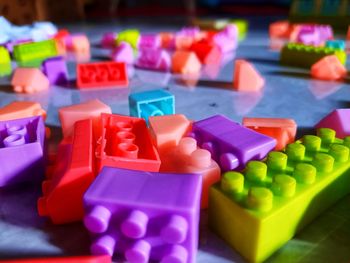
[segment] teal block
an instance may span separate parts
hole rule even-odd
[[[341,40],[330,40],[326,41],[325,45],[327,48],[331,48],[339,50],[343,50],[344,51],[346,47],[346,45],[345,41]]]

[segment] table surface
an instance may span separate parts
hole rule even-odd
[[[240,123],[243,116],[292,118],[298,123],[298,136],[307,133],[314,132],[313,127],[320,119],[335,108],[344,108],[349,106],[350,90],[347,81],[341,83],[325,82],[311,79],[307,70],[279,66],[279,53],[270,50],[267,32],[269,18],[253,18],[247,38],[240,44],[236,54],[226,54],[221,65],[204,68],[194,87],[189,87],[181,76],[135,69],[129,71],[130,83],[128,88],[120,89],[116,88],[80,91],[72,87],[53,86],[47,91],[29,95],[12,93],[10,85],[10,78],[0,78],[0,107],[14,100],[27,100],[38,101],[48,112],[46,124],[53,128],[57,141],[59,137],[58,108],[96,98],[111,106],[113,113],[128,114],[128,95],[132,92],[161,88],[165,88],[176,96],[176,112],[185,114],[189,119],[198,120],[220,113]],[[89,254],[89,235],[80,223],[58,226],[54,225],[45,218],[40,218],[36,211],[36,202],[40,194],[40,185],[22,185],[0,190],[0,258],[36,257]],[[272,256],[267,262],[350,262],[350,195],[342,200],[325,212]],[[185,23],[172,23],[167,20],[160,21],[134,20],[129,19],[122,21],[114,21],[106,23],[91,23],[62,25],[73,32],[85,32],[93,43],[92,60],[107,60],[109,51],[100,49],[97,44],[105,31],[119,31],[126,28],[138,28],[143,32],[155,32],[167,30],[176,31]],[[245,262],[238,254],[207,228],[206,212],[202,212],[201,231],[197,262]],[[252,62],[265,78],[266,84],[261,92],[251,93],[240,93],[232,90],[233,60],[241,57]],[[73,84],[75,77],[75,62],[69,62],[69,74]],[[196,80],[193,76],[191,83]]]

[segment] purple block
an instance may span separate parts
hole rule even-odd
[[[214,160],[218,162],[222,170],[225,171],[244,168],[247,162],[251,160],[262,160],[276,145],[276,141],[275,139],[246,128],[234,122],[222,115],[216,115],[211,117],[194,123],[191,135],[196,139],[200,147],[210,151]]]
[[[0,187],[26,181],[39,181],[42,177],[44,173],[44,152],[45,130],[44,123],[41,116],[33,117],[0,122]]]
[[[104,34],[101,40],[101,46],[104,48],[112,48],[114,47],[116,43],[117,33],[112,32],[108,32]]]
[[[298,43],[302,43],[306,45],[310,45],[319,46],[324,44],[326,40],[328,40],[333,38],[333,34],[332,29],[329,25],[302,25],[298,33],[297,37],[297,41]]]
[[[236,25],[227,25],[223,30],[216,34],[213,38],[214,43],[221,49],[222,53],[225,53],[230,52],[236,49],[238,45],[238,30]]]
[[[142,263],[154,260],[164,262],[195,263],[198,244],[198,235],[201,186],[202,177],[197,174],[165,174],[104,167],[85,194],[83,200],[86,213],[84,219],[84,225],[91,232],[93,239],[91,250],[92,254],[110,254],[119,253],[124,256],[129,263]]]
[[[163,71],[167,71],[170,69],[171,65],[171,58],[169,54],[166,50],[156,49],[142,49],[144,50],[140,50],[140,53],[135,65],[140,68],[155,70]]]
[[[116,62],[125,62],[125,63],[130,65],[134,63],[134,53],[133,49],[129,43],[125,42],[121,42],[115,50],[113,51],[111,59]]]
[[[350,109],[336,109],[328,115],[321,120],[316,126],[317,130],[319,128],[330,128],[336,131],[337,137],[342,138],[347,137],[345,136],[350,136]]]
[[[160,37],[156,34],[142,34],[139,41],[138,46],[139,49],[156,49],[160,48],[161,42]]]
[[[42,66],[42,70],[45,75],[46,75],[50,82],[50,84],[57,85],[62,85],[68,83],[68,72],[66,62],[64,58],[60,56],[56,57],[54,57],[46,59],[43,63]]]

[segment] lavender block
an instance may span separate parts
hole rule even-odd
[[[38,180],[42,178],[44,171],[44,151],[45,129],[44,123],[41,116],[33,117],[0,122],[0,187],[21,182]]]
[[[199,146],[211,152],[213,159],[218,162],[222,170],[225,171],[244,168],[246,163],[251,160],[262,160],[269,152],[275,148],[277,140],[244,127],[234,122],[222,115],[216,115],[211,117],[194,123],[191,136],[195,138]]]
[[[45,75],[46,75],[50,82],[50,84],[56,85],[60,85],[68,83],[68,72],[66,63],[63,57],[59,56],[60,57],[55,57],[49,58],[44,61],[42,65],[42,70]]]
[[[111,59],[116,62],[125,62],[125,63],[130,65],[134,63],[134,52],[132,47],[129,43],[125,42],[121,42],[115,50],[113,51]]]
[[[92,254],[106,254],[111,255],[118,253],[124,256],[129,263],[144,263],[153,260],[164,262],[195,263],[198,241],[199,211],[202,177],[197,174],[165,174],[104,167],[83,197],[85,210],[84,225],[91,232],[93,240],[91,247]]]
[[[337,137],[342,138],[343,138],[350,135],[350,109],[337,109],[332,112],[326,116],[317,124],[316,124],[315,128],[319,129],[320,128],[328,128],[333,129],[336,131]]]
[[[238,45],[238,31],[237,26],[232,24],[227,26],[221,31],[214,36],[213,39],[214,43],[221,49],[222,53],[225,53],[230,52],[236,49]]]
[[[160,37],[156,34],[142,34],[139,41],[138,46],[139,49],[156,49],[160,48],[161,42]]]
[[[140,50],[140,53],[135,65],[140,68],[155,70],[164,71],[169,71],[171,64],[171,58],[169,54],[166,50],[156,49],[142,49],[144,50]]]

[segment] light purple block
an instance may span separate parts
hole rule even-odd
[[[125,42],[121,42],[115,50],[113,51],[111,59],[116,62],[125,62],[125,63],[130,65],[134,63],[134,53],[133,49],[129,43]]]
[[[164,262],[195,263],[198,244],[198,235],[201,186],[202,177],[197,174],[165,174],[104,167],[83,197],[85,210],[84,225],[91,232],[93,241],[91,247],[92,254],[107,254],[112,255],[118,253],[124,256],[129,263],[141,263],[153,260]]]
[[[45,75],[46,75],[50,82],[50,84],[57,85],[63,85],[67,83],[68,83],[68,72],[66,63],[65,59],[61,56],[57,56],[59,57],[54,57],[46,59],[43,63],[42,66],[42,70]]]
[[[139,56],[135,64],[137,67],[147,69],[163,71],[169,71],[171,66],[171,58],[169,54],[166,50],[156,49],[142,49],[144,50],[140,50]]]
[[[230,52],[236,49],[238,45],[238,30],[236,25],[228,25],[228,26],[214,36],[213,39],[214,43],[221,49],[222,53],[225,53]]]
[[[328,128],[332,129],[336,131],[337,137],[342,138],[347,137],[345,136],[350,136],[350,109],[336,109],[328,115],[321,120],[315,127],[318,128]]]
[[[160,37],[156,34],[142,34],[139,41],[138,46],[139,49],[156,49],[160,48],[161,42]]]
[[[211,152],[213,159],[218,162],[222,170],[225,171],[244,168],[247,162],[251,160],[262,160],[276,145],[276,141],[275,139],[246,128],[234,122],[222,115],[216,115],[211,117],[194,123],[191,136],[195,138],[199,146]]]
[[[319,46],[324,44],[326,40],[334,39],[333,38],[333,33],[332,28],[328,25],[302,25],[298,33],[297,37],[297,41],[298,43],[302,43],[306,45],[310,45]]]
[[[41,116],[33,117],[0,122],[0,187],[17,183],[28,181],[33,182],[42,179],[44,172],[44,159],[45,127]]]
[[[108,32],[104,34],[101,40],[101,46],[104,48],[112,48],[116,45],[117,33],[112,32]]]

